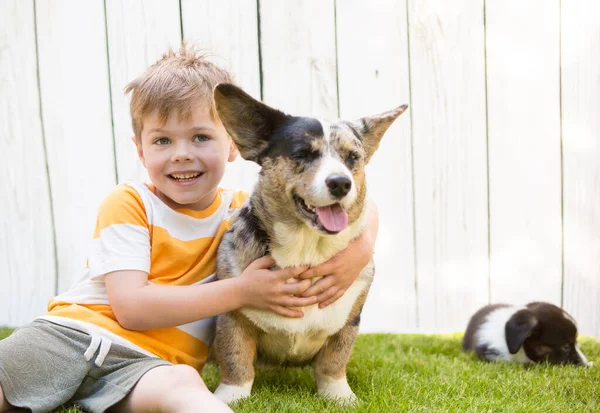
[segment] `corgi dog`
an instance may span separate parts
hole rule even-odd
[[[271,255],[279,268],[308,265],[314,266],[324,262],[346,247],[350,241],[360,235],[367,206],[365,168],[387,129],[408,107],[403,105],[384,113],[352,121],[326,120],[288,115],[259,102],[234,85],[221,83],[214,88],[214,99],[217,113],[243,158],[258,163],[261,167],[257,184],[222,239],[217,256],[217,279],[225,279],[238,276],[253,261],[267,254]],[[346,366],[359,329],[360,317],[374,274],[374,266],[372,260],[340,299],[322,310],[317,304],[302,308],[303,318],[287,318],[272,312],[246,307],[217,317],[214,351],[215,358],[220,367],[220,383],[214,394],[223,401],[231,402],[250,396],[255,374],[255,365],[278,366],[313,365],[319,394],[343,402],[350,402],[356,399],[346,380]]]

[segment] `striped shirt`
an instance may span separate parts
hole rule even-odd
[[[182,326],[141,331],[126,330],[118,323],[109,303],[103,276],[110,272],[124,270],[138,270],[148,273],[148,283],[160,285],[192,285],[212,281],[215,277],[217,250],[223,235],[229,228],[233,213],[242,206],[248,193],[220,189],[214,202],[205,210],[171,209],[154,194],[154,187],[146,184],[128,183],[117,186],[101,205],[89,254],[87,269],[83,277],[69,290],[50,301],[48,311],[42,318],[63,325],[77,329],[152,356],[156,356],[176,364],[188,364],[201,371],[206,359],[214,328],[214,318],[199,320]]]

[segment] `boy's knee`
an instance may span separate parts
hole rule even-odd
[[[179,412],[198,411],[223,412],[232,412],[229,408],[214,396],[206,386],[198,372],[190,366],[184,365],[175,365],[168,369],[169,371],[164,379],[166,379],[164,388],[162,389],[159,403],[160,411],[173,412]]]
[[[164,371],[165,375],[163,378],[166,385],[172,389],[193,388],[200,390],[208,390],[198,371],[192,367],[187,365],[182,364],[180,365],[175,365],[170,367]]]

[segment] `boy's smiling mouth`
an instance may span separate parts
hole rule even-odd
[[[177,173],[172,173],[167,175],[170,179],[178,183],[190,183],[194,182],[200,178],[204,173],[205,172],[175,172]]]

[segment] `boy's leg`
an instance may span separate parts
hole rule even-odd
[[[109,412],[126,413],[165,412],[232,412],[230,408],[211,393],[196,370],[186,365],[173,365],[171,366],[158,366],[145,373],[127,397],[111,408]]]
[[[4,413],[13,408],[8,402],[4,396],[4,394],[2,390],[2,386],[0,384],[0,413]]]

